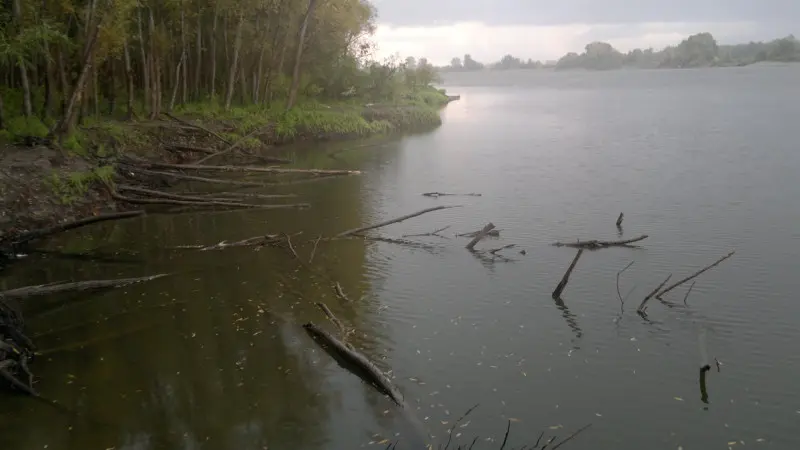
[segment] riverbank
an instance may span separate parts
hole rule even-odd
[[[22,233],[72,219],[108,212],[142,207],[142,201],[127,202],[114,195],[114,185],[123,180],[127,186],[170,187],[180,181],[174,176],[121,170],[125,161],[140,160],[171,164],[178,164],[208,161],[212,164],[260,166],[287,162],[274,157],[281,146],[302,141],[325,141],[363,138],[377,135],[398,134],[432,129],[440,125],[439,109],[453,100],[441,91],[428,88],[407,94],[397,103],[363,104],[341,102],[333,104],[309,102],[289,110],[251,106],[227,110],[214,103],[188,104],[154,120],[89,119],[57,149],[45,141],[47,126],[36,119],[14,118],[0,137],[0,246],[6,253],[17,250],[8,246]]]

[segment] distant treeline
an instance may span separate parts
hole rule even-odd
[[[549,68],[559,70],[577,69],[596,70],[610,70],[624,68],[681,68],[743,66],[765,61],[784,62],[800,62],[800,42],[792,35],[767,42],[751,42],[746,44],[728,45],[719,45],[711,33],[699,33],[689,37],[676,46],[670,46],[658,51],[651,48],[645,50],[635,49],[623,54],[607,42],[593,42],[587,45],[583,53],[568,53],[556,61],[545,62],[521,59],[507,54],[499,61],[488,65],[476,61],[468,54],[461,58],[453,58],[450,65],[437,68],[442,72],[457,71],[528,69],[540,69]]]

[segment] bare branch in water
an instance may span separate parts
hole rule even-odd
[[[643,235],[636,238],[616,241],[601,241],[597,240],[579,241],[568,243],[556,242],[551,245],[559,247],[565,246],[569,247],[593,250],[611,247],[614,246],[631,246],[630,244],[641,241],[649,237],[647,235]]]
[[[473,251],[476,244],[482,239],[492,230],[496,227],[494,224],[490,222],[481,229],[466,246],[467,250]]]
[[[479,406],[479,404],[475,404],[475,405],[468,409],[459,419],[455,421],[454,425],[450,428],[449,433],[449,435],[447,443],[443,450],[447,450],[451,442],[453,429],[454,430],[455,430],[460,422],[464,419],[475,409]]]
[[[445,238],[447,237],[439,235],[439,233],[446,230],[450,228],[452,226],[447,226],[442,228],[435,230],[431,232],[419,234],[409,234],[401,236],[402,238],[415,237],[435,236]]]
[[[508,438],[510,432],[511,420],[508,420],[507,427],[507,429],[505,433],[504,439],[500,448],[500,450],[502,450],[505,448]]]
[[[718,265],[735,254],[735,251],[731,251],[731,252],[724,256],[719,259],[713,263],[703,268],[691,275],[683,279],[664,289],[658,296],[659,298],[679,286],[697,277],[703,273]]]
[[[335,236],[337,237],[343,237],[358,234],[370,230],[381,228],[392,224],[401,222],[424,214],[429,212],[458,207],[460,205],[455,205],[451,206],[440,206],[429,208],[410,214],[386,221],[373,225],[358,228],[345,231]]]
[[[344,292],[339,282],[336,282],[334,286],[335,291],[338,297],[343,300],[348,302],[352,302],[349,298]]]
[[[587,429],[593,425],[589,423],[572,434],[553,447],[552,450],[555,450],[563,445],[567,442],[574,438]]]
[[[621,312],[625,312],[623,311],[624,305],[624,300],[620,293],[619,284],[620,275],[633,265],[635,261],[632,261],[622,269],[621,270],[617,272],[616,279],[616,286],[617,292],[621,305]]]
[[[662,288],[671,278],[672,274],[670,273],[665,280],[656,287],[651,293],[646,296],[642,302],[637,310],[640,315],[644,315],[646,312],[646,303],[652,298],[656,296]]]
[[[683,301],[684,305],[687,305],[687,300],[694,286],[696,281],[693,281],[686,293]]]
[[[618,217],[617,221],[616,222],[616,226],[617,228],[621,228],[622,223],[624,216],[625,215],[621,212]]]
[[[311,252],[309,258],[309,264],[311,264],[313,260],[319,243],[322,238],[321,234],[314,242],[314,244]]]
[[[553,290],[552,297],[555,299],[560,298],[561,294],[565,288],[569,280],[569,278],[577,263],[583,252],[583,249],[579,249],[577,253],[572,262],[554,291]]]

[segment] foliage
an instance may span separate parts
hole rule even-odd
[[[89,171],[78,171],[65,174],[61,174],[53,172],[46,181],[54,193],[62,204],[69,205],[83,198],[92,186],[97,183],[112,184],[115,170],[113,166],[101,166]]]

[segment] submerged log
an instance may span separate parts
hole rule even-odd
[[[494,224],[490,222],[479,231],[474,237],[466,246],[465,248],[473,252],[476,244],[488,234],[491,230],[495,228]]]
[[[131,211],[114,213],[102,214],[62,223],[53,226],[30,231],[14,236],[8,244],[12,247],[18,246],[31,241],[62,232],[105,221],[117,220],[135,217],[145,214],[144,210]],[[0,238],[0,246],[7,245]]]
[[[337,281],[334,286],[334,289],[338,297],[343,300],[349,302],[351,302],[350,298],[345,294],[339,282]]]
[[[681,285],[697,277],[703,273],[718,265],[735,254],[735,251],[731,251],[731,252],[715,261],[715,262],[699,270],[693,274],[681,280],[666,288],[658,294],[658,298],[660,298],[667,293]]]
[[[361,233],[365,231],[381,228],[392,224],[397,223],[431,212],[446,209],[459,207],[459,205],[455,205],[451,206],[440,206],[429,208],[410,214],[386,221],[373,225],[358,228],[345,231],[334,236],[338,238],[349,236]]]
[[[326,331],[309,322],[302,326],[310,336],[320,345],[333,351],[338,358],[346,364],[355,368],[358,375],[364,379],[383,394],[387,396],[398,405],[405,408],[405,403],[402,395],[385,374],[363,355],[358,352],[352,347],[341,342]]]
[[[559,283],[553,292],[551,296],[555,299],[559,299],[569,280],[570,276],[583,252],[583,249],[579,249],[576,255]]]
[[[648,235],[644,235],[634,238],[625,240],[611,241],[590,240],[588,241],[579,241],[568,243],[556,242],[552,244],[553,246],[560,247],[564,246],[591,250],[605,248],[615,246],[628,246],[633,243],[643,240],[649,237]]]
[[[154,280],[168,275],[167,273],[143,277],[118,279],[104,280],[93,280],[77,282],[63,282],[52,284],[21,287],[0,292],[0,300],[5,299],[15,299],[19,300],[31,297],[55,294],[65,292],[104,289],[122,287],[141,282]]]

